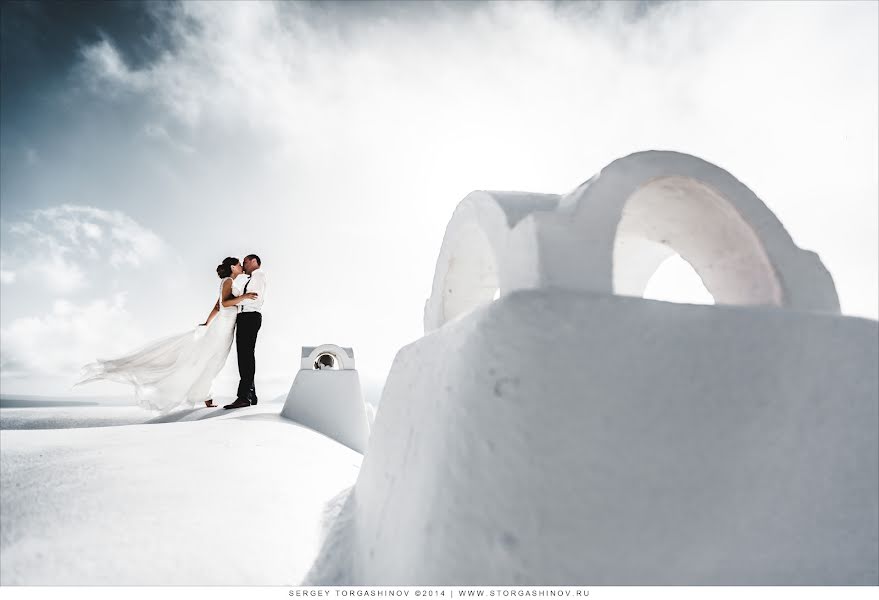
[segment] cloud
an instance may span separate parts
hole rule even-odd
[[[672,149],[694,154],[725,168],[754,190],[779,217],[799,245],[818,251],[834,276],[845,312],[876,317],[879,300],[877,253],[879,133],[879,77],[876,3],[631,3],[609,2],[373,3],[202,2],[148,3],[167,44],[146,63],[131,60],[108,38],[82,48],[79,69],[63,86],[64,105],[50,107],[66,119],[45,141],[28,137],[40,152],[36,168],[4,172],[4,179],[56,176],[59,189],[103,190],[107,196],[90,201],[105,208],[154,201],[164,210],[173,206],[175,222],[161,230],[189,266],[215,265],[228,247],[261,253],[271,275],[271,325],[261,331],[260,346],[281,366],[261,369],[264,376],[286,373],[296,345],[334,341],[356,346],[360,368],[386,369],[398,348],[421,335],[422,312],[446,223],[459,200],[474,189],[508,189],[563,193],[580,184],[613,159],[641,149]],[[74,222],[56,228],[48,219],[28,219],[19,236],[4,231],[3,242],[22,250],[13,263],[17,285],[32,275],[25,255],[39,255],[46,281],[82,280],[72,256],[112,256],[119,269],[146,264],[152,242],[122,243],[106,219],[82,212],[55,218]],[[339,258],[328,265],[314,260],[329,248]],[[194,279],[178,286],[180,295],[200,290]],[[132,306],[145,295],[129,280]],[[243,199],[252,203],[245,220],[238,215]],[[165,326],[179,314],[168,310],[160,318]],[[121,181],[130,186],[131,195],[116,194]],[[34,121],[58,123],[41,112]]]
[[[50,290],[63,293],[86,286],[86,264],[90,266],[99,262],[117,269],[125,267],[137,268],[156,260],[164,254],[165,244],[159,236],[119,211],[107,211],[90,206],[64,205],[32,211],[27,220],[14,222],[8,225],[9,247],[5,249],[4,260],[15,260],[23,265],[19,272],[26,274],[35,273]]]
[[[222,150],[235,154],[236,172],[223,175],[226,182],[248,178],[247,167],[263,160],[281,164],[274,180],[262,179],[267,195],[285,187],[291,164],[296,166],[300,195],[322,194],[344,217],[383,225],[390,217],[421,228],[410,237],[434,242],[415,271],[428,281],[442,229],[456,201],[472,189],[489,188],[566,192],[613,159],[634,151],[654,148],[686,151],[721,165],[748,184],[777,214],[799,244],[819,252],[836,278],[845,311],[876,316],[879,293],[876,253],[879,145],[877,15],[876,3],[668,3],[651,5],[530,2],[420,3],[411,11],[398,4],[336,5],[259,2],[224,3],[222,11],[208,3],[184,2],[161,7],[171,43],[155,62],[136,70],[128,66],[105,40],[84,51],[87,67],[111,92],[125,90],[152,104],[148,122],[157,139],[172,131],[175,143],[207,158]]]
[[[76,304],[63,299],[56,300],[51,311],[47,315],[23,317],[13,320],[0,331],[3,341],[0,351],[0,373],[4,379],[40,376],[66,376],[73,384],[80,367],[96,358],[110,356],[129,350],[144,339],[140,330],[133,325],[133,321],[125,306],[125,294],[117,293],[108,300],[97,300],[84,304]]]
[[[132,91],[143,90],[147,84],[147,79],[144,74],[129,69],[115,46],[105,38],[92,45],[84,47],[82,51],[83,61],[87,68],[87,73],[94,77],[92,83],[96,86],[103,86],[108,83],[115,89],[123,89]]]
[[[175,138],[161,125],[153,123],[147,123],[143,129],[143,135],[148,139],[165,144],[185,154],[191,154],[195,152],[193,148]]]
[[[363,344],[361,364],[388,364],[399,346],[421,335],[421,314],[445,226],[459,200],[473,189],[505,189],[565,193],[616,158],[643,149],[672,149],[694,154],[725,168],[754,190],[778,216],[799,245],[818,252],[835,278],[845,313],[876,317],[879,298],[876,165],[879,161],[876,3],[662,3],[639,13],[628,3],[554,3],[548,2],[323,4],[255,2],[224,3],[221,11],[210,3],[184,2],[161,6],[170,44],[152,63],[135,68],[102,41],[83,63],[110,98],[137,99],[138,132],[193,151],[169,167],[186,184],[189,197],[210,198],[210,209],[235,207],[242,197],[259,199],[247,234],[260,243],[274,272],[290,273],[286,281],[273,278],[273,297],[286,303],[276,327],[315,340],[331,335]],[[300,260],[326,244],[349,257],[334,269],[316,269]],[[366,287],[382,290],[351,307],[343,299]],[[316,303],[338,318],[311,317]]]

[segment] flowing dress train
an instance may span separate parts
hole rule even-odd
[[[222,288],[226,278],[220,283],[219,300],[220,311],[208,325],[155,341],[136,351],[115,359],[99,360],[84,367],[82,377],[76,385],[102,380],[134,385],[136,399],[139,406],[164,413],[180,407],[193,407],[211,398],[211,384],[225,364],[233,342],[238,307],[222,307]]]

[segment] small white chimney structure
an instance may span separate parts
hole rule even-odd
[[[327,344],[314,347],[303,347],[300,366],[280,415],[328,436],[358,452],[365,453],[369,437],[369,425],[358,373],[356,369],[353,349]]]

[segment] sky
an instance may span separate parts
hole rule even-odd
[[[84,363],[124,353],[154,338],[177,333],[204,321],[219,288],[215,267],[226,256],[260,255],[269,283],[257,351],[257,380],[269,394],[285,393],[298,369],[300,346],[330,343],[353,347],[363,379],[381,381],[399,348],[423,335],[423,312],[445,228],[457,203],[475,189],[566,193],[617,158],[640,150],[665,149],[693,154],[727,170],[752,189],[775,213],[799,246],[817,252],[833,275],[845,314],[878,318],[879,286],[879,3],[871,2],[605,2],[323,2],[187,2],[59,3],[3,2],[0,91],[0,388],[4,394],[66,394]],[[232,356],[217,385],[233,395],[237,370]],[[118,385],[77,388],[79,394],[124,394]]]

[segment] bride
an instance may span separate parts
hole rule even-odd
[[[134,385],[137,402],[143,408],[167,412],[180,406],[193,407],[203,401],[207,407],[214,407],[211,394],[211,384],[226,362],[233,340],[237,314],[237,304],[246,299],[255,299],[258,294],[251,292],[235,297],[232,291],[233,280],[244,271],[237,258],[227,257],[216,269],[221,280],[218,299],[205,322],[192,330],[156,341],[126,356],[108,360],[99,360],[83,367],[83,376],[75,385],[104,380]]]

